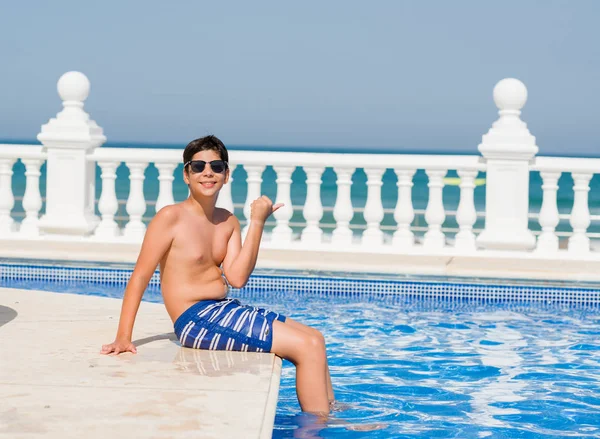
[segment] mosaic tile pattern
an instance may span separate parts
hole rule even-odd
[[[70,281],[97,283],[111,285],[126,285],[127,282],[132,272],[132,269],[101,268],[81,267],[73,267],[41,265],[0,264],[0,279],[23,280],[31,280],[35,281],[46,280],[54,282],[72,282]],[[159,272],[155,272],[150,281],[150,286],[160,286]]]
[[[580,305],[600,309],[600,288],[535,285],[518,285],[494,281],[484,282],[480,280],[414,280],[403,278],[395,280],[391,279],[363,279],[354,277],[302,275],[279,274],[275,273],[265,274],[256,272],[241,292],[252,293],[286,294],[292,292],[298,294],[309,294],[313,296],[327,296],[346,297],[350,299],[391,299],[395,301],[405,299],[439,299],[456,301],[511,302],[530,302]],[[4,263],[0,262],[0,280],[45,281],[56,283],[85,282],[92,284],[115,285],[125,286],[134,267],[113,268],[41,265]],[[155,289],[160,285],[158,270],[151,279],[149,287]]]

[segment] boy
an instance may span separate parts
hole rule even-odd
[[[219,192],[230,176],[227,148],[216,136],[207,136],[188,143],[183,154],[183,177],[190,190],[189,198],[183,202],[161,208],[148,226],[136,265],[125,290],[118,329],[115,342],[102,346],[101,354],[137,353],[131,340],[135,318],[143,294],[156,267],[160,266],[161,289],[166,309],[174,324],[175,332],[183,346],[204,349],[257,351],[271,352],[292,362],[296,367],[296,391],[302,411],[327,414],[334,399],[323,337],[319,331],[272,312],[241,305],[237,300],[227,299],[228,285],[241,289],[246,283],[256,264],[260,242],[266,219],[282,205],[274,204],[264,195],[252,203],[250,223],[245,241],[242,246],[239,220],[231,213],[215,206]]]

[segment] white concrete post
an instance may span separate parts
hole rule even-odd
[[[456,218],[460,230],[455,237],[455,248],[468,251],[476,249],[475,236],[472,229],[476,221],[477,217],[474,201],[475,179],[479,171],[467,170],[458,170],[457,172],[460,179],[460,199],[457,211]]]
[[[261,196],[262,175],[266,167],[265,165],[243,165],[247,173],[247,195],[243,211],[246,220],[246,224],[242,231],[242,238],[244,241],[251,221],[251,203]]]
[[[307,176],[306,184],[307,186],[307,194],[305,203],[303,209],[303,215],[307,224],[301,234],[301,239],[302,243],[311,244],[320,244],[322,240],[323,230],[319,227],[319,223],[323,215],[323,208],[320,193],[322,181],[322,175],[325,169],[325,166],[314,166],[305,168]]]
[[[145,177],[144,172],[149,163],[145,162],[128,162],[126,164],[130,171],[130,191],[126,206],[126,211],[129,216],[129,220],[126,225],[123,232],[123,236],[135,240],[142,240],[146,231],[146,227],[143,221],[143,215],[147,208],[143,188],[143,184]]]
[[[118,211],[118,200],[116,194],[116,171],[120,164],[118,161],[101,161],[97,163],[101,169],[102,190],[98,205],[99,212],[101,213],[101,221],[94,232],[94,236],[102,239],[110,237],[120,236],[120,230],[117,223],[114,218]]]
[[[174,177],[173,173],[178,164],[173,163],[154,163],[159,172],[159,193],[156,201],[155,212],[157,213],[165,206],[174,204],[173,189],[173,185]]]
[[[39,220],[39,215],[42,205],[42,198],[40,192],[39,181],[41,174],[40,169],[44,161],[37,159],[22,159],[26,169],[25,175],[26,177],[26,188],[23,200],[23,207],[27,215],[22,222],[19,231],[24,236],[35,236],[39,235],[39,230],[38,226]]]
[[[445,235],[441,229],[446,217],[443,202],[443,198],[444,178],[447,173],[447,170],[425,170],[429,180],[428,186],[429,190],[429,198],[425,215],[425,219],[428,225],[428,230],[425,234],[423,244],[426,249],[442,249],[445,245]]]
[[[539,215],[539,222],[542,227],[542,232],[538,238],[537,243],[536,251],[542,253],[551,253],[556,252],[559,248],[559,241],[554,229],[559,223],[560,219],[557,204],[558,181],[561,175],[561,172],[548,172],[542,171],[541,175],[543,182],[542,186],[543,194],[543,199],[541,209]]]
[[[334,167],[334,171],[337,176],[336,185],[337,183],[337,195],[334,210],[334,218],[336,221],[336,227],[332,234],[332,243],[335,245],[347,245],[352,244],[353,238],[353,233],[349,226],[354,214],[351,198],[351,194],[352,176],[356,168]]]
[[[574,202],[570,217],[570,223],[574,232],[569,239],[568,244],[568,251],[572,253],[576,253],[585,254],[590,252],[590,238],[585,234],[591,222],[589,206],[588,193],[590,189],[589,185],[590,181],[593,176],[591,173],[573,173],[572,175],[574,182]]]
[[[487,164],[486,173],[486,205],[485,230],[477,237],[477,244],[481,247],[488,249],[527,250],[535,247],[535,237],[528,228],[529,190],[529,161],[538,153],[538,148],[535,144],[535,137],[531,135],[526,125],[520,118],[521,110],[527,99],[527,89],[521,81],[511,78],[500,80],[493,90],[494,101],[499,109],[499,118],[482,138],[482,142],[478,147]]]
[[[286,245],[292,241],[292,228],[288,225],[293,215],[293,208],[291,198],[291,185],[292,181],[291,176],[295,169],[295,166],[273,166],[277,176],[276,182],[277,190],[276,200],[274,204],[283,203],[283,206],[273,213],[276,220],[276,225],[273,230],[271,236],[271,241]]]
[[[414,210],[412,202],[412,189],[413,185],[412,180],[416,170],[402,170],[396,169],[395,172],[398,178],[397,186],[398,188],[398,199],[394,214],[394,218],[397,224],[397,229],[394,233],[393,238],[393,246],[400,248],[412,248],[414,244],[414,233],[409,229],[414,219]]]
[[[383,244],[384,238],[384,234],[380,227],[380,223],[384,218],[384,210],[381,195],[381,190],[383,183],[382,178],[386,168],[364,168],[367,175],[367,199],[363,215],[368,227],[362,234],[361,243],[364,246],[378,246]]]
[[[12,183],[13,167],[16,160],[14,159],[0,159],[0,234],[9,234],[16,231],[17,227],[15,222],[11,216],[11,212],[14,206],[15,201],[12,189]]]
[[[41,232],[47,234],[64,234],[84,236],[90,234],[100,220],[94,215],[95,163],[86,159],[87,155],[92,153],[95,148],[101,146],[106,140],[101,128],[95,123],[83,109],[83,103],[89,94],[90,84],[86,76],[79,72],[67,72],[59,79],[57,88],[63,103],[63,110],[43,126],[37,138],[44,145],[47,156],[46,205],[45,215],[40,219],[39,226]]]
[[[234,204],[232,198],[232,184],[234,180],[233,177],[233,173],[237,165],[229,161],[229,176],[228,183],[224,185],[219,193],[216,204],[216,208],[217,207],[225,209],[231,213],[235,215],[235,209]]]

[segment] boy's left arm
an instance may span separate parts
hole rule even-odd
[[[241,242],[241,234],[239,221],[233,215],[230,219],[233,223],[234,229],[228,243],[226,256],[223,262],[223,269],[225,276],[230,284],[235,288],[242,288],[247,282],[252,272],[255,267],[258,256],[259,248],[266,219],[283,204],[274,205],[267,196],[263,196],[252,203],[250,223],[243,246]]]

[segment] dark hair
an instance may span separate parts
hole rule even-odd
[[[198,151],[213,150],[218,152],[222,161],[228,162],[228,152],[222,141],[212,134],[204,137],[193,140],[185,147],[183,154],[183,162],[184,164],[192,160],[192,158]]]

